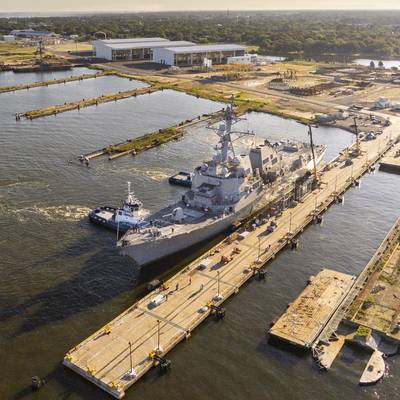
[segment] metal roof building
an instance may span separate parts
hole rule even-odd
[[[203,45],[181,46],[178,47],[174,46],[165,46],[154,49],[153,56],[153,61],[159,63],[174,66],[182,66],[203,65],[205,59],[211,60],[213,64],[222,64],[227,63],[228,57],[243,56],[246,49],[244,46],[233,44],[214,44],[212,45]]]
[[[147,60],[152,59],[153,53],[153,49],[161,47],[172,46],[176,47],[183,46],[191,46],[193,43],[186,41],[172,41],[162,38],[133,38],[131,39],[119,39],[99,40],[93,41],[93,47],[97,58],[103,58],[111,61],[134,60]]]

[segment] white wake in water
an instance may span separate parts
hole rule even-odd
[[[16,209],[9,207],[0,205],[0,214],[11,215],[17,218],[19,222],[24,222],[36,216],[44,217],[46,220],[53,221],[64,221],[75,222],[85,218],[90,210],[90,208],[84,206],[76,205],[49,206],[47,207],[35,205],[31,207]]]

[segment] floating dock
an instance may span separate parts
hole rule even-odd
[[[81,161],[88,161],[101,156],[108,155],[108,160],[113,160],[130,154],[135,155],[139,152],[153,148],[170,141],[179,139],[185,133],[185,129],[196,124],[207,121],[210,123],[221,115],[221,111],[202,115],[189,120],[184,121],[172,127],[167,128],[131,139],[115,144],[110,145],[104,148],[81,155],[78,159]]]
[[[394,173],[400,174],[400,140],[399,140],[381,161],[380,164],[380,169],[381,171]]]
[[[313,345],[324,327],[337,309],[341,305],[354,283],[355,276],[342,273],[328,269],[324,269],[316,276],[310,279],[310,283],[293,303],[291,303],[286,311],[278,320],[269,331],[270,335],[300,347],[309,349]]]
[[[165,355],[181,341],[190,337],[192,331],[211,314],[223,317],[222,303],[232,295],[237,293],[245,282],[255,276],[263,277],[263,266],[287,245],[291,245],[296,235],[300,234],[309,223],[320,220],[320,215],[350,187],[355,185],[356,180],[373,166],[392,145],[390,135],[398,128],[393,124],[378,137],[379,144],[368,142],[361,142],[360,154],[351,156],[352,152],[345,152],[330,163],[320,174],[320,187],[307,195],[295,206],[272,218],[276,226],[272,232],[268,229],[271,219],[267,220],[259,219],[257,223],[252,223],[252,229],[240,233],[236,232],[184,268],[161,286],[138,301],[127,310],[67,353],[62,363],[116,398],[123,398],[126,390],[144,375],[148,370],[157,365],[165,369],[168,365]],[[281,196],[277,190],[276,196]]]
[[[25,84],[21,84],[13,86],[6,86],[0,87],[0,93],[13,92],[19,90],[28,90],[34,88],[41,87],[45,87],[53,85],[61,84],[65,84],[69,82],[82,81],[87,79],[91,79],[103,76],[110,75],[103,72],[98,72],[91,74],[85,74],[67,77],[67,78],[49,80],[47,81],[39,81]]]
[[[101,96],[95,98],[83,99],[79,101],[56,105],[30,111],[16,113],[16,118],[17,120],[23,117],[30,119],[34,119],[52,115],[56,115],[65,112],[73,110],[79,110],[86,107],[92,106],[96,106],[103,103],[112,102],[116,102],[116,101],[145,94],[150,94],[159,90],[157,87],[151,86],[152,87],[139,88]]]
[[[375,383],[383,377],[385,370],[384,357],[397,353],[400,348],[400,218],[399,218],[384,239],[353,285],[332,323],[324,329],[313,348],[313,353],[318,364],[325,369],[329,369],[346,342],[356,343],[363,348],[372,353],[370,360],[367,364],[360,380],[361,385]]]

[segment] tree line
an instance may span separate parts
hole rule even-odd
[[[328,54],[349,55],[357,54],[381,57],[394,57],[400,55],[400,11],[348,12],[331,11],[321,12],[244,12],[150,13],[126,14],[103,14],[59,17],[13,18],[0,18],[0,34],[6,34],[15,29],[25,29],[29,27],[38,30],[50,30],[62,35],[79,35],[80,41],[96,39],[96,32],[104,32],[108,38],[135,37],[149,37],[154,36],[167,38],[173,40],[187,40],[199,43],[232,42],[257,46],[260,54],[280,55],[301,54],[307,56]]]

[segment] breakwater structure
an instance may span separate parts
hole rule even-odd
[[[96,72],[98,73],[89,74],[75,75],[69,77],[44,81],[38,81],[30,83],[14,85],[15,86],[4,86],[0,87],[0,94],[3,93],[12,92],[20,90],[27,90],[39,87],[47,87],[53,85],[61,84],[65,84],[70,82],[81,81],[88,79],[93,79],[104,76],[110,75],[104,72]]]
[[[168,128],[160,129],[158,131],[150,133],[118,143],[87,153],[83,154],[78,157],[79,161],[85,162],[87,166],[90,160],[103,156],[107,156],[110,161],[130,154],[135,155],[140,152],[159,146],[173,140],[177,140],[184,135],[186,129],[202,122],[206,122],[210,123],[219,119],[222,115],[223,110],[212,113],[203,115],[190,119],[188,119],[174,126]]]
[[[65,112],[75,110],[91,106],[96,106],[103,103],[112,102],[133,97],[144,94],[150,94],[160,89],[157,87],[146,87],[144,88],[138,88],[134,89],[97,97],[94,98],[84,99],[74,102],[70,102],[59,105],[55,105],[30,111],[16,113],[16,119],[18,120],[23,117],[31,120],[52,115],[56,115]]]
[[[317,187],[303,196],[300,201],[274,214],[260,214],[189,264],[159,287],[146,295],[113,320],[67,352],[62,363],[116,398],[123,398],[127,389],[137,381],[148,371],[156,365],[164,372],[170,368],[170,361],[164,356],[183,339],[189,339],[193,330],[203,321],[211,315],[221,319],[226,312],[221,306],[231,296],[238,293],[241,286],[251,278],[265,276],[265,265],[281,250],[287,246],[295,247],[299,241],[298,237],[308,224],[321,221],[323,212],[332,204],[340,200],[347,189],[358,184],[360,177],[371,169],[375,164],[392,146],[391,134],[399,129],[400,120],[396,119],[378,138],[379,146],[369,141],[359,143],[341,154],[320,171]],[[269,196],[280,200],[294,191],[277,188]]]

